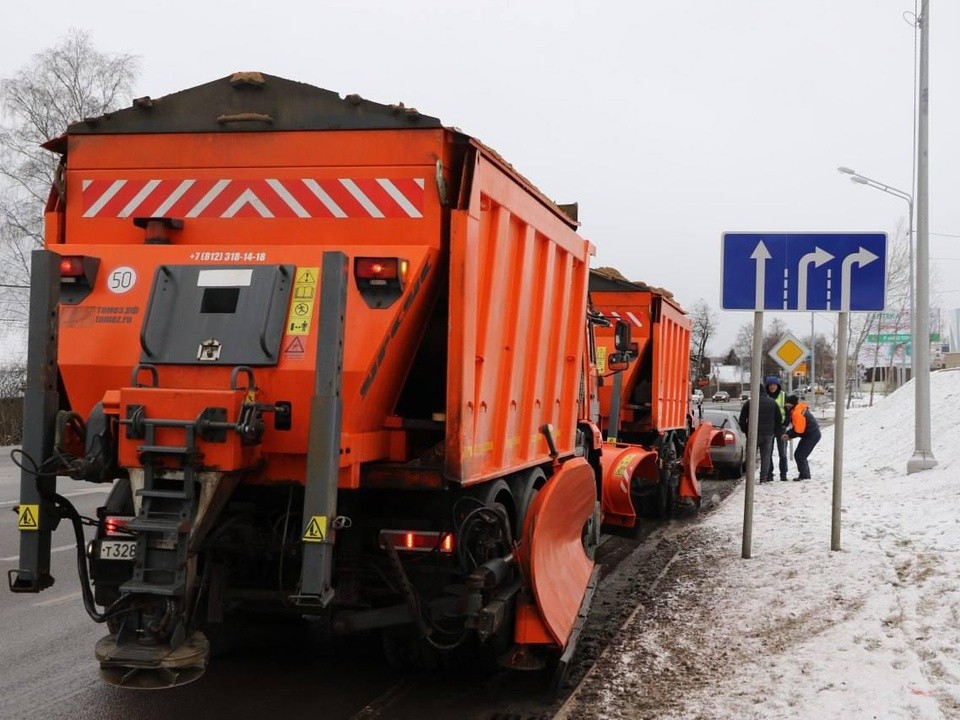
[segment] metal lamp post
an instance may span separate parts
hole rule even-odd
[[[930,0],[922,0],[920,16],[916,19],[920,32],[920,49],[918,82],[917,149],[917,218],[916,299],[912,321],[913,362],[915,397],[915,450],[907,465],[908,474],[932,468],[938,464],[932,452],[931,432],[929,311],[929,210],[928,206],[929,156],[929,66]],[[868,185],[897,196],[908,201],[912,216],[913,198],[909,194],[860,175],[847,168],[839,168],[839,172],[851,175],[854,182]]]
[[[916,379],[917,373],[917,356],[918,340],[916,331],[917,327],[914,287],[914,242],[913,235],[914,201],[913,196],[909,193],[863,175],[847,167],[839,167],[838,172],[849,175],[852,182],[877,189],[906,201],[908,205],[909,223],[908,233],[909,243],[909,298],[912,352],[911,353],[911,376]]]

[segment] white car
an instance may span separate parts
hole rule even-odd
[[[704,397],[702,390],[698,389],[692,390],[691,399],[691,403],[694,405],[699,405],[703,403]]]

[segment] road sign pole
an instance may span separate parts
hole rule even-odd
[[[754,493],[756,478],[756,461],[758,448],[759,390],[761,386],[758,381],[762,371],[762,340],[763,312],[754,312],[754,324],[750,381],[750,397],[754,399],[750,404],[748,416],[747,447],[747,465],[744,507],[744,517],[742,547],[742,559],[752,558],[752,538]]]
[[[813,405],[816,406],[817,402],[816,386],[817,386],[815,373],[816,369],[816,348],[815,323],[815,313],[811,311],[811,326],[810,369],[808,386],[813,396]]]
[[[841,551],[841,532],[842,476],[844,421],[847,370],[848,326],[849,312],[840,312],[838,320],[838,354],[835,372],[835,384],[834,391],[835,403],[833,469],[833,485],[831,539],[831,551]]]

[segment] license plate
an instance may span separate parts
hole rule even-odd
[[[101,540],[99,546],[99,560],[134,560],[136,553],[136,541],[132,540]]]

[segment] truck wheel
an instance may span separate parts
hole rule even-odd
[[[546,483],[546,476],[543,470],[537,467],[511,477],[508,481],[509,486],[512,493],[516,510],[515,524],[513,528],[515,540],[519,540],[523,532],[523,528],[528,508],[539,490]]]
[[[677,489],[677,481],[673,470],[677,460],[677,455],[672,436],[668,436],[659,448],[662,461],[660,465],[659,480],[655,496],[654,515],[660,520],[667,520],[673,516]]]

